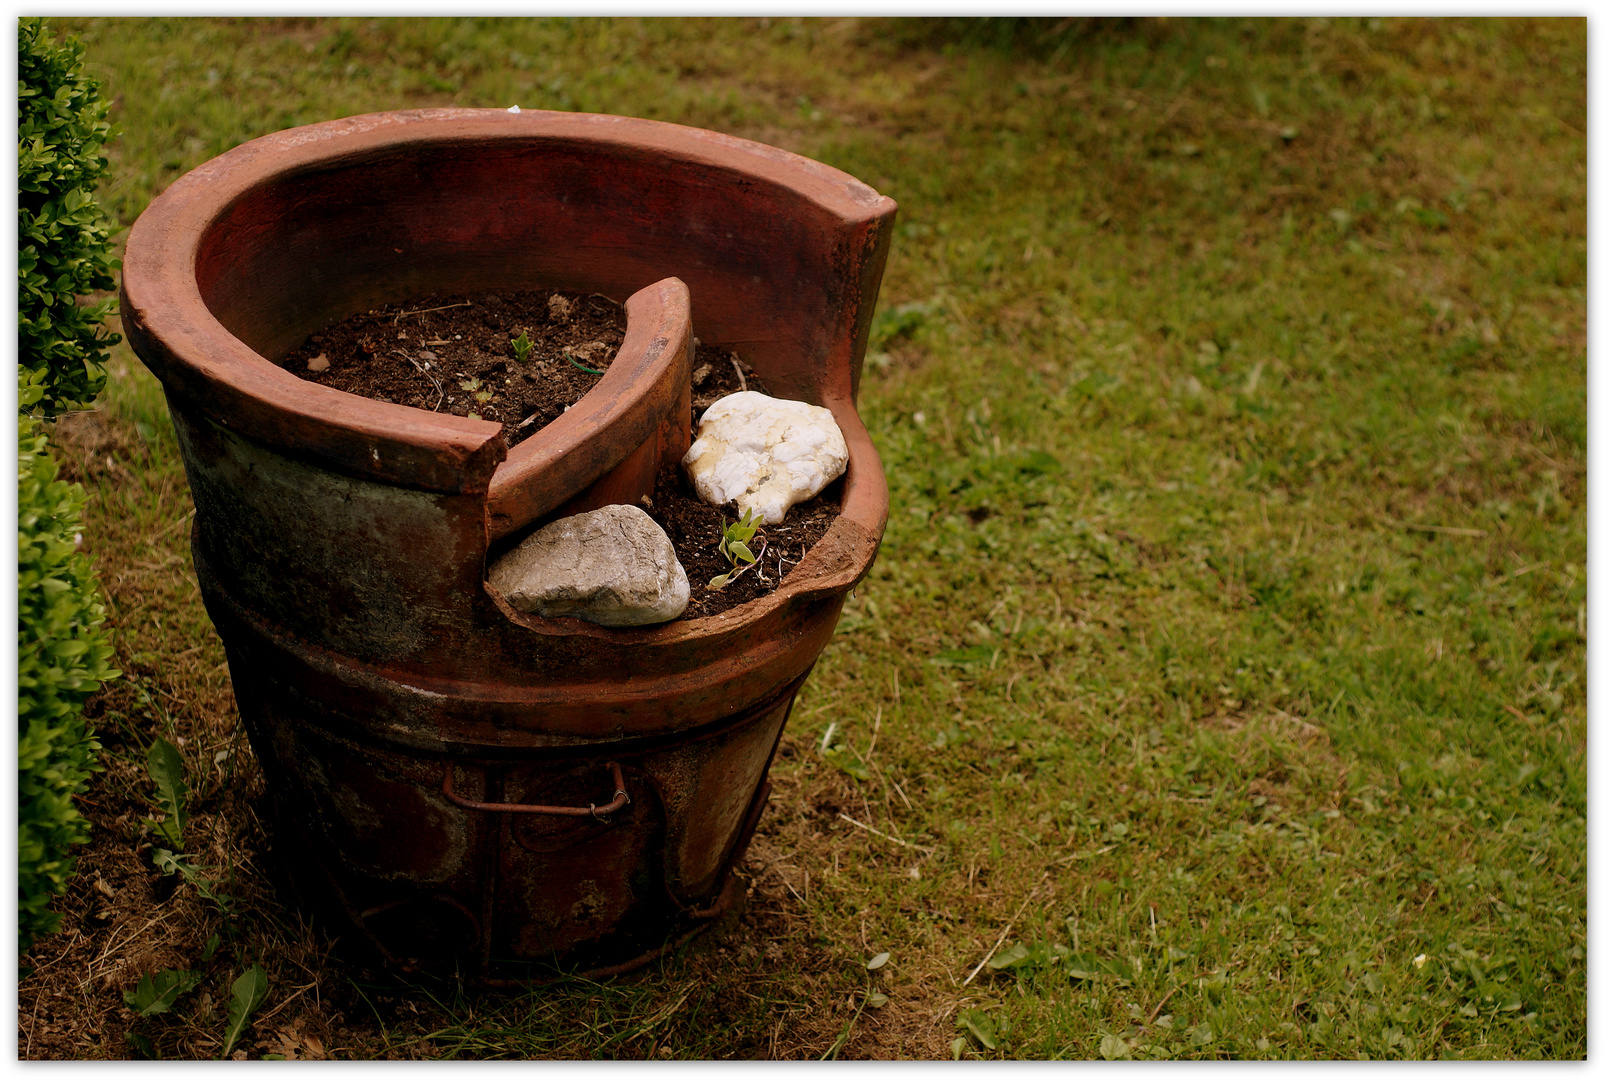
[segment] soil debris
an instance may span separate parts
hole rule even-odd
[[[556,419],[595,385],[622,343],[626,327],[624,305],[605,297],[543,289],[479,295],[432,294],[354,314],[315,333],[280,362],[286,369],[304,379],[371,399],[501,423],[510,448]]]

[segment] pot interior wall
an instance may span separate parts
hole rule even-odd
[[[384,147],[278,175],[245,191],[211,224],[199,247],[196,275],[204,301],[224,327],[262,356],[276,361],[316,329],[359,310],[429,292],[559,287],[598,292],[622,301],[636,290],[672,274],[689,285],[695,330],[704,340],[736,348],[777,394],[820,401],[828,367],[825,360],[840,331],[827,313],[841,311],[849,297],[834,295],[852,275],[841,273],[838,225],[821,208],[788,188],[703,162],[680,161],[665,153],[572,139],[532,137],[408,143],[405,153]]]

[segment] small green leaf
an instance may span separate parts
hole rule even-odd
[[[733,542],[728,545],[729,554],[735,559],[741,562],[750,564],[756,560],[744,542],[738,540]]]
[[[975,1009],[968,1009],[961,1012],[957,1018],[958,1027],[968,1030],[987,1050],[996,1050],[998,1045],[996,1030],[990,1018],[984,1013]]]
[[[877,970],[882,967],[889,961],[891,954],[889,951],[884,951],[877,954],[865,963],[866,970],[872,971]]]
[[[266,972],[259,963],[246,970],[231,986],[232,998],[228,1007],[229,1020],[225,1032],[222,1056],[227,1057],[243,1033],[251,1016],[259,1007],[267,995],[268,983]]]
[[[968,1040],[962,1035],[953,1040],[950,1048],[952,1056],[952,1060],[956,1061],[961,1059],[964,1052],[968,1047]]]
[[[164,969],[152,975],[148,973],[142,976],[134,991],[124,991],[123,1000],[142,1017],[166,1012],[177,998],[195,986],[202,978],[201,974],[178,970]]]
[[[866,1004],[872,1008],[881,1008],[889,1002],[889,997],[883,993],[877,991],[869,994],[866,1000]]]
[[[1099,1050],[1101,1056],[1106,1060],[1130,1060],[1132,1056],[1130,1046],[1120,1037],[1106,1033],[1100,1041]]]
[[[731,582],[732,575],[728,573],[716,576],[709,581],[709,588],[714,589],[721,589]]]
[[[203,962],[209,962],[215,954],[220,942],[219,935],[214,932],[209,938],[203,950],[202,957]]]
[[[1022,943],[1018,943],[997,954],[987,963],[992,970],[1005,970],[1026,960],[1031,956],[1031,950]]]
[[[165,820],[156,824],[157,830],[177,848],[181,849],[185,820],[184,806],[187,794],[182,760],[176,747],[164,738],[157,737],[147,752],[147,769],[157,788],[157,801],[165,815]]]
[[[130,1031],[126,1031],[125,1039],[139,1053],[149,1060],[160,1060],[150,1039],[142,1034]]]
[[[520,336],[512,341],[516,360],[520,362],[524,362],[533,348],[533,344],[527,334],[527,330],[520,332]]]
[[[861,781],[868,781],[872,775],[868,766],[860,761],[835,760],[834,763],[841,771],[854,778]]]

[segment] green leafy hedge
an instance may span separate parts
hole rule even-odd
[[[82,46],[74,40],[57,47],[46,36],[40,19],[19,22],[19,268],[18,569],[18,833],[19,953],[25,953],[35,936],[55,931],[60,917],[47,909],[52,896],[64,891],[75,864],[69,849],[86,838],[87,825],[72,802],[97,764],[99,746],[81,715],[85,700],[117,672],[107,665],[113,651],[101,628],[105,616],[90,561],[78,551],[84,494],[80,485],[60,481],[39,416],[89,404],[105,383],[105,349],[119,339],[101,326],[113,304],[78,305],[79,294],[113,287],[109,233],[92,192],[107,163],[99,153],[110,133],[96,84],[81,73]]]
[[[50,40],[42,19],[30,18],[19,21],[18,108],[18,180],[19,358],[22,368],[42,376],[43,395],[36,409],[46,415],[89,404],[104,386],[106,349],[121,339],[103,326],[116,300],[80,306],[78,296],[115,288],[110,227],[93,194],[109,164],[102,148],[113,135],[98,83],[82,71],[83,44],[72,38],[58,45]]]
[[[105,681],[121,674],[107,665],[113,651],[101,630],[104,615],[90,561],[77,550],[84,493],[80,485],[59,480],[39,420],[19,416],[18,502],[19,916],[19,951],[25,951],[34,936],[55,931],[59,917],[45,910],[52,895],[63,890],[74,866],[69,847],[84,840],[87,826],[71,802],[93,769],[99,747],[81,718],[82,703]],[[24,386],[23,397],[39,399],[40,386]]]

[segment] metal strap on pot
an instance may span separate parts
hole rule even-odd
[[[621,768],[615,760],[605,763],[611,771],[615,791],[612,800],[603,806],[591,804],[587,807],[570,807],[528,804],[480,802],[463,798],[453,792],[455,763],[448,759],[444,764],[441,792],[451,802],[466,809],[488,812],[522,813],[558,816],[591,817],[600,820],[630,804],[631,800],[625,789]]]

